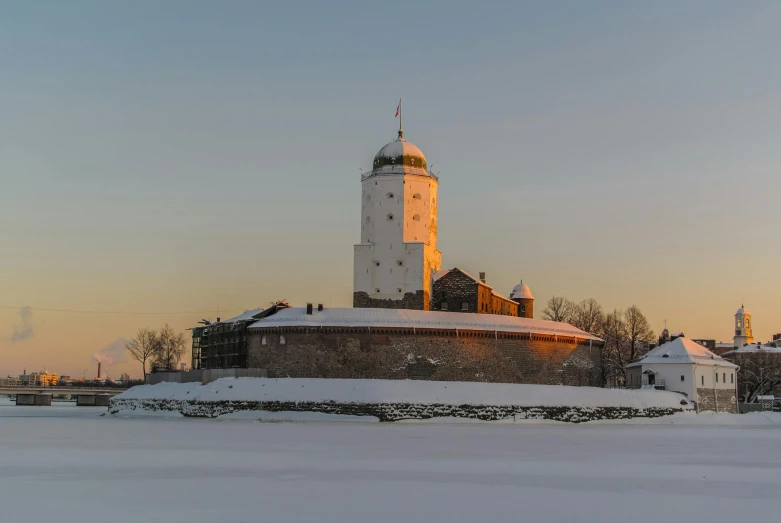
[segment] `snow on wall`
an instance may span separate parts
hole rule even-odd
[[[585,387],[389,380],[295,379],[225,378],[206,385],[168,383],[135,387],[111,399],[110,413],[137,409],[178,411],[185,415],[211,417],[244,410],[303,411],[354,415],[374,416],[383,421],[440,417],[457,417],[493,420],[520,417],[578,422],[591,420],[658,416],[691,409],[691,405],[680,395],[670,392],[643,390],[604,389]]]

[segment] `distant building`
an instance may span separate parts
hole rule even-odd
[[[627,386],[631,388],[642,388],[646,387],[678,392],[695,402],[699,411],[737,412],[737,385],[736,372],[738,367],[729,361],[713,353],[691,339],[681,337],[651,350],[642,358],[626,366]]]
[[[36,372],[29,374],[24,374],[20,375],[17,381],[17,385],[32,386],[56,386],[58,383],[58,375],[55,373],[50,373],[47,371],[42,372],[44,373]]]

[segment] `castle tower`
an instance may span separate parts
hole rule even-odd
[[[523,284],[522,282],[515,286],[510,294],[510,299],[518,303],[519,303],[518,314],[519,317],[528,318],[533,318],[533,308],[534,298],[528,286]]]
[[[735,314],[735,328],[734,345],[737,347],[741,347],[745,345],[754,343],[754,339],[752,333],[751,315],[747,309],[742,304]]]
[[[400,126],[397,139],[381,148],[374,159],[372,172],[362,176],[361,243],[354,245],[354,307],[430,310],[432,276],[441,268],[441,254],[437,247],[437,177],[427,170],[426,158],[416,146],[405,140]]]

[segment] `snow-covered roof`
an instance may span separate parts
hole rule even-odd
[[[781,354],[781,347],[775,347],[770,345],[766,345],[755,343],[740,347],[724,354],[749,353],[757,353],[757,352]]]
[[[413,144],[405,140],[400,136],[398,139],[383,146],[375,156],[371,175],[390,174],[414,174],[426,176],[430,174],[427,169],[427,161],[421,150]]]
[[[469,313],[411,310],[405,309],[344,308],[327,308],[322,311],[314,310],[312,315],[306,315],[306,308],[287,308],[252,324],[249,328],[310,327],[382,327],[479,330],[566,336],[598,341],[602,340],[569,324],[510,316]]]
[[[433,277],[433,280],[436,281],[450,272],[451,271],[447,270],[441,269],[436,272]]]
[[[517,284],[512,290],[510,294],[510,299],[534,299],[529,287],[524,284]]]
[[[264,311],[263,307],[254,309],[248,310],[239,315],[232,318],[226,320],[222,320],[221,323],[234,323],[240,321],[253,319],[254,316]]]
[[[702,345],[690,339],[683,337],[679,337],[672,341],[661,345],[648,352],[644,357],[637,361],[631,363],[626,367],[629,368],[651,364],[686,363],[692,363],[730,367],[735,367],[737,366],[710,351]]]

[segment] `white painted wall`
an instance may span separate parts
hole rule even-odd
[[[401,299],[406,292],[430,291],[431,277],[441,266],[441,254],[436,248],[436,217],[437,180],[429,176],[405,174],[373,175],[362,181],[361,242],[354,247],[354,291],[366,291],[372,298]]]
[[[656,379],[657,384],[663,379],[665,383],[665,390],[685,393],[690,400],[697,401],[696,388],[721,389],[735,390],[737,377],[734,368],[722,366],[708,365],[693,363],[655,363],[641,366],[641,373],[649,369],[657,372]],[[718,372],[718,383],[716,379],[715,372]],[[685,377],[683,382],[681,376]]]

